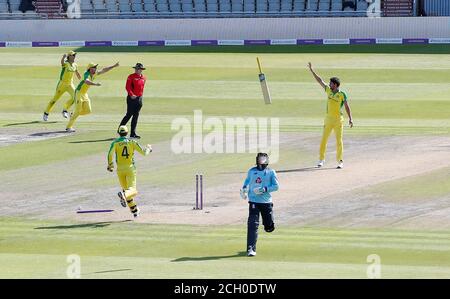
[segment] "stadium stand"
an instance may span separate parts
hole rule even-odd
[[[423,0],[423,4],[422,8],[423,10],[422,14],[425,16],[450,16],[450,1],[446,0]]]
[[[340,17],[344,16],[357,17],[367,16],[367,9],[374,0],[81,0],[81,18],[175,18],[210,17]],[[450,0],[416,0],[420,5],[420,9],[414,5],[414,0],[381,0],[383,16],[412,16],[417,15],[416,11],[422,11],[419,15],[450,16]],[[40,18],[60,18],[65,14],[60,0],[36,0],[36,12],[29,12],[31,17]],[[24,17],[23,13],[19,11],[20,2],[26,0],[0,0],[0,18]]]

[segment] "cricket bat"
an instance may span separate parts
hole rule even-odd
[[[257,58],[257,62],[259,70],[259,79],[261,86],[262,91],[265,103],[266,104],[271,104],[271,102],[272,102],[270,93],[265,76],[263,72],[262,71],[261,64],[258,56]]]

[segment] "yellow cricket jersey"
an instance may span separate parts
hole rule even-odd
[[[342,116],[342,108],[344,104],[347,100],[347,94],[343,91],[338,90],[337,92],[333,92],[329,86],[326,86],[325,91],[328,97],[327,104],[327,116],[338,117]]]
[[[73,78],[74,74],[77,70],[77,64],[75,63],[70,64],[69,62],[65,62],[63,66],[62,67],[60,75],[60,81],[64,83],[71,84],[73,83]]]
[[[123,170],[135,169],[134,160],[134,152],[136,151],[143,155],[149,154],[149,149],[143,150],[142,148],[136,141],[129,139],[125,137],[121,137],[114,140],[111,145],[109,150],[108,157],[108,165],[112,165],[113,157],[115,153],[117,168],[118,171]]]
[[[83,80],[81,80],[76,89],[76,92],[82,94],[86,94],[91,85],[86,84],[85,82],[88,78],[91,82],[96,78],[97,74],[91,75],[88,69],[84,74],[83,76]]]

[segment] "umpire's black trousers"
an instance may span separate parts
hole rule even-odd
[[[261,213],[264,228],[266,232],[270,232],[274,231],[275,227],[273,213],[273,203],[257,203],[249,202],[249,212],[247,232],[247,248],[252,247],[256,252],[256,246],[258,235],[258,231],[260,215]]]
[[[120,124],[120,126],[125,125],[127,124],[130,119],[131,118],[132,118],[131,123],[131,127],[130,136],[132,136],[136,135],[136,129],[138,121],[139,115],[139,113],[142,107],[142,95],[141,97],[137,97],[133,99],[129,96],[127,96],[127,112]]]

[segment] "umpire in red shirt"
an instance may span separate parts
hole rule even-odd
[[[136,134],[136,128],[140,111],[142,107],[142,98],[146,81],[146,77],[141,72],[146,69],[141,63],[137,63],[134,67],[135,71],[134,73],[129,75],[127,79],[126,85],[127,97],[127,112],[119,126],[126,125],[132,117],[131,126],[130,137],[138,139],[141,137]]]

